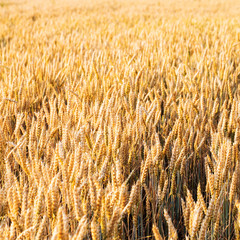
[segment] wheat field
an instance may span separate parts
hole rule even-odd
[[[0,239],[11,240],[66,240],[91,239],[95,240],[180,239],[240,239],[240,164],[239,160],[240,138],[240,21],[240,2],[236,0],[223,1],[191,0],[128,0],[112,1],[108,0],[10,1],[0,1]]]

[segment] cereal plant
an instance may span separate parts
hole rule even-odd
[[[11,1],[1,0],[0,5],[0,239],[13,240],[35,239],[40,240],[66,240],[91,239],[95,240],[180,239],[240,239],[240,88],[240,21],[239,16],[240,2],[233,0],[226,1],[162,0],[123,0],[119,1],[101,0]]]

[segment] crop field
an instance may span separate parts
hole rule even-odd
[[[91,239],[96,240],[201,239],[240,239],[240,17],[240,2],[236,0],[223,1],[219,0],[128,0],[79,0],[40,1],[0,0],[0,240],[83,240]]]

